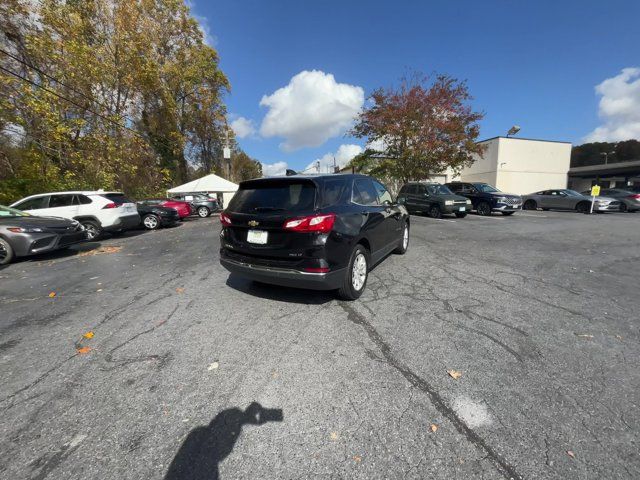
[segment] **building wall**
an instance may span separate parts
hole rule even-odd
[[[462,170],[460,174],[461,181],[468,182],[484,182],[492,185],[496,185],[497,175],[497,165],[499,153],[499,138],[495,138],[481,143],[487,146],[485,153],[482,156],[474,155],[475,161],[471,166]]]
[[[545,189],[560,188],[567,188],[567,175],[570,165],[571,143],[555,142],[514,138],[499,137],[482,142],[488,147],[483,156],[478,158],[472,166],[463,170],[461,174],[462,181],[475,181],[488,183],[505,192],[519,194],[526,194]]]

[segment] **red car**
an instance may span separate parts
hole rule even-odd
[[[159,205],[161,206],[175,209],[178,213],[181,220],[189,216],[193,213],[191,204],[187,202],[175,200],[167,199],[149,199],[137,202],[146,205]]]

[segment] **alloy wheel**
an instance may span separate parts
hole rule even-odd
[[[87,240],[91,240],[97,237],[99,233],[96,227],[92,224],[85,224],[85,229],[87,233]]]
[[[145,227],[152,230],[158,227],[158,221],[156,217],[152,216],[148,216],[144,218],[144,222],[143,222]]]
[[[3,243],[1,241],[0,244],[0,263],[7,258],[8,254],[8,253]]]
[[[209,211],[207,207],[199,207],[197,213],[198,211],[198,215],[202,218],[206,218],[209,214]]]
[[[352,273],[352,286],[356,291],[360,291],[363,287],[365,283],[367,274],[367,264],[365,256],[363,253],[359,253],[354,260],[353,264]]]

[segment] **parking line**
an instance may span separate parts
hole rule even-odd
[[[527,214],[523,213],[518,213],[517,216],[522,216],[538,218],[547,218],[547,216],[545,215]]]
[[[440,218],[439,219],[430,217],[422,217],[428,220],[433,220],[449,222],[456,223],[456,221],[455,220]]]
[[[490,216],[470,215],[469,215],[466,218],[488,219],[497,220],[503,220],[507,217],[500,216],[502,217]]]

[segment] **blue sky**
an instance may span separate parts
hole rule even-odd
[[[221,58],[221,67],[231,81],[232,91],[226,100],[232,120],[244,137],[238,139],[243,150],[263,163],[302,169],[315,160],[339,151],[341,159],[353,153],[356,147],[340,147],[344,145],[364,145],[363,141],[343,136],[351,111],[376,88],[395,85],[402,75],[413,70],[443,73],[467,80],[475,108],[484,111],[481,138],[504,134],[513,123],[521,126],[521,137],[569,141],[579,144],[585,139],[614,140],[640,135],[640,69],[640,38],[640,2],[635,0],[620,1],[562,0],[549,1],[485,0],[428,1],[329,0],[317,1],[291,0],[196,0],[191,9],[206,29]]]

